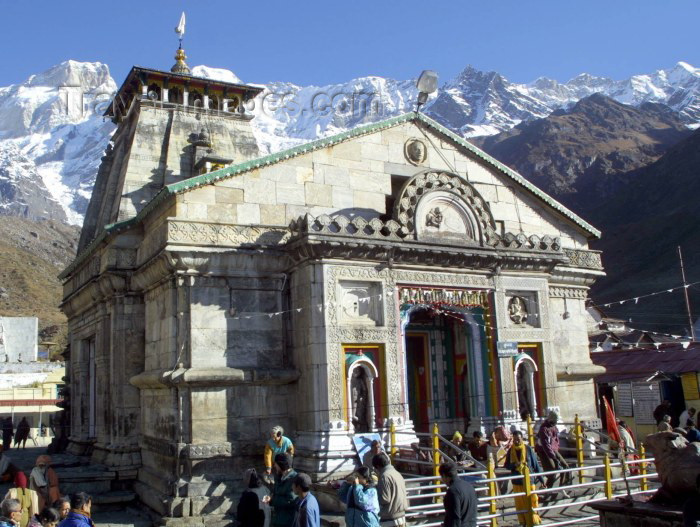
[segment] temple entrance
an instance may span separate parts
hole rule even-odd
[[[470,308],[457,306],[403,305],[402,310],[402,326],[404,338],[408,416],[416,431],[428,432],[432,423],[436,422],[455,430],[466,430],[473,416],[489,415],[491,402],[488,392],[488,354],[483,322],[483,307]]]

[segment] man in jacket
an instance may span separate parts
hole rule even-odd
[[[448,487],[446,493],[444,501],[445,514],[444,527],[475,527],[477,520],[477,507],[478,503],[475,491],[471,484],[459,478],[458,469],[456,465],[452,463],[443,463],[439,468],[439,474],[444,484]]]
[[[70,496],[70,500],[71,510],[68,514],[65,519],[58,524],[58,527],[94,527],[94,524],[91,518],[91,508],[92,500],[91,496],[84,492],[78,492]]]
[[[537,435],[538,439],[537,452],[540,456],[541,461],[545,472],[567,469],[569,468],[568,464],[559,452],[560,448],[559,431],[556,425],[558,418],[558,413],[551,411],[546,419],[540,427]],[[560,473],[560,485],[564,486],[571,484],[571,472]],[[547,476],[546,486],[553,489],[557,474],[551,474]],[[565,489],[562,493],[567,499],[569,496]]]
[[[294,522],[296,510],[296,497],[292,488],[297,473],[290,467],[291,461],[288,455],[283,453],[276,455],[274,459],[275,479],[272,495],[269,503],[274,509],[274,511],[272,523],[273,527],[290,527]]]
[[[402,476],[391,466],[389,458],[385,453],[381,453],[374,456],[372,462],[374,469],[379,473],[379,480],[377,488],[378,498],[380,509],[380,526],[385,527],[401,527],[405,526],[405,515],[408,504],[405,482]]]
[[[320,512],[317,499],[310,492],[312,482],[308,474],[303,473],[299,473],[294,479],[292,487],[294,492],[299,498],[297,505],[297,510],[294,522],[294,527],[320,527]]]

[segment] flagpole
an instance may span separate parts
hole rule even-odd
[[[696,341],[696,337],[692,317],[690,304],[689,300],[688,287],[686,280],[682,255],[681,246],[678,246],[678,251],[683,283],[684,288],[685,298],[686,305],[690,328],[691,339],[694,343]]]

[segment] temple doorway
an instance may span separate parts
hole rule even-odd
[[[487,415],[489,405],[484,356],[487,352],[483,325],[479,325],[474,313],[469,310],[448,310],[444,307],[438,308],[430,306],[411,306],[402,315],[403,320],[408,416],[417,432],[428,432],[434,421],[455,430],[467,430],[472,416]]]

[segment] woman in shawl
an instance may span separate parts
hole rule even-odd
[[[58,512],[55,508],[46,507],[38,514],[32,517],[32,518],[29,522],[28,527],[56,527],[60,520],[60,516]]]
[[[237,519],[242,527],[268,527],[270,523],[271,512],[269,503],[270,499],[270,494],[268,489],[264,485],[256,470],[252,468],[247,470],[244,474],[243,483],[247,486],[242,494],[237,507]]]
[[[338,492],[339,497],[347,506],[345,517],[345,522],[347,527],[379,527],[379,510],[378,495],[376,489],[371,484],[370,470],[364,466],[360,468],[344,482]]]
[[[51,462],[51,458],[47,455],[40,455],[36,461],[36,466],[32,469],[29,480],[31,489],[37,492],[39,499],[39,509],[43,509],[47,505],[51,504],[60,497],[59,484],[58,477],[55,472],[50,466]]]
[[[22,448],[26,448],[26,442],[29,437],[30,432],[31,428],[28,422],[26,417],[23,417],[17,427],[15,435],[15,448],[19,447],[20,443],[22,444]]]
[[[15,499],[19,501],[21,505],[21,514],[20,527],[26,527],[30,520],[40,511],[37,493],[33,490],[27,488],[27,479],[24,472],[17,470],[14,477],[14,487],[9,489],[4,499]]]
[[[533,449],[523,441],[523,433],[519,430],[515,430],[512,437],[513,445],[507,453],[505,467],[511,470],[511,474],[516,475],[520,475],[524,474],[525,468],[527,466],[531,474],[542,472],[541,466]],[[537,494],[532,494],[528,496],[514,496],[515,506],[518,511],[525,511],[539,507]],[[518,513],[518,519],[520,524],[529,527],[541,524],[541,518],[533,509],[532,516],[528,513]],[[524,492],[524,478],[520,477],[512,480],[513,492],[515,494]],[[542,479],[539,475],[536,479],[537,482],[543,483]]]

